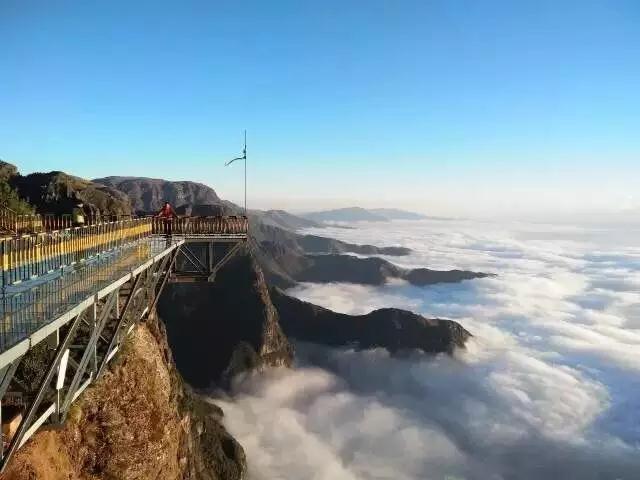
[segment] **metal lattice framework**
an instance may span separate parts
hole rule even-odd
[[[179,253],[171,278],[171,282],[194,282],[201,281],[214,282],[217,272],[241,249],[245,242],[243,241],[231,241],[224,239],[217,242],[211,241],[205,241],[195,238],[186,241],[181,247]]]

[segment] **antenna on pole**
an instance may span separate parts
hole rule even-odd
[[[229,166],[234,162],[238,160],[244,160],[244,211],[245,217],[247,214],[247,147],[246,134],[246,130],[244,130],[244,144],[241,157],[237,157],[225,163],[225,166]]]

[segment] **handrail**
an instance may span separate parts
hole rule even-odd
[[[248,218],[245,216],[203,216],[199,217],[179,217],[171,218],[153,217],[152,222],[152,231],[154,234],[167,235],[190,236],[225,235],[246,235],[248,232]]]
[[[38,214],[20,214],[6,205],[0,205],[0,227],[16,235],[24,233],[32,233],[42,231],[44,223],[42,215]]]
[[[10,232],[14,235],[28,234],[60,230],[73,227],[73,220],[71,214],[62,215],[48,214],[20,214],[6,206],[0,205],[0,227]],[[120,220],[124,218],[129,219],[134,218],[130,215],[109,215],[93,214],[86,215],[86,226]]]
[[[17,221],[18,213],[13,210],[5,205],[1,205],[0,208],[0,227],[13,233],[17,233]]]

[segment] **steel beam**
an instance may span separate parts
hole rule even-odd
[[[152,312],[155,308],[159,299],[161,293],[171,273],[171,271],[180,252],[184,244],[177,249],[172,258],[167,270],[162,278],[162,281],[159,288],[154,292],[154,298],[148,313]]]
[[[207,272],[207,266],[203,263],[200,260],[190,249],[186,244],[179,250],[183,256],[195,267],[197,271],[203,273]]]
[[[79,386],[91,358],[95,353],[95,349],[98,341],[106,325],[108,319],[116,303],[117,297],[120,291],[117,289],[110,294],[102,308],[98,319],[95,323],[91,334],[87,343],[75,374],[67,391],[64,400],[57,413],[61,417],[60,420],[64,419],[72,401],[73,396]]]
[[[215,266],[211,272],[208,278],[209,283],[215,281],[215,276],[219,269],[223,267],[236,253],[241,247],[244,244],[238,241],[225,255],[219,262],[217,262]]]
[[[154,299],[159,282],[165,277],[162,275],[170,275],[173,255],[166,255],[153,271],[149,268],[144,287],[145,288],[146,302],[147,306],[140,316],[143,318],[149,310]]]
[[[148,293],[155,291],[155,287],[157,286],[156,276],[157,274],[159,279],[160,277],[165,270],[172,259],[172,255],[167,255],[162,258],[162,261],[158,263],[156,269],[147,269],[147,278],[145,282],[145,291]],[[150,296],[153,297],[153,295]]]
[[[8,365],[4,367],[0,373],[0,399],[3,397],[10,383],[13,378],[19,364],[22,359],[22,356]]]
[[[31,435],[30,427],[34,420],[35,416],[51,385],[51,381],[58,369],[59,364],[63,356],[71,343],[80,324],[85,311],[77,315],[71,324],[62,342],[59,343],[54,357],[50,364],[37,392],[11,441],[8,449],[1,461],[0,472],[2,472],[4,468],[15,452],[30,435],[26,435],[28,431]],[[37,421],[38,423],[42,420],[41,416]]]
[[[104,372],[106,366],[110,357],[111,350],[119,343],[119,333],[124,320],[129,311],[137,292],[142,275],[138,275],[133,283],[125,304],[119,316],[109,344],[104,356],[96,372],[96,378],[100,378]]]

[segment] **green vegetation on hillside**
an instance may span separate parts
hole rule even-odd
[[[15,189],[9,183],[10,179],[17,175],[17,168],[11,164],[0,160],[0,206],[8,207],[20,214],[29,214],[34,213],[33,207],[27,202],[21,199]]]

